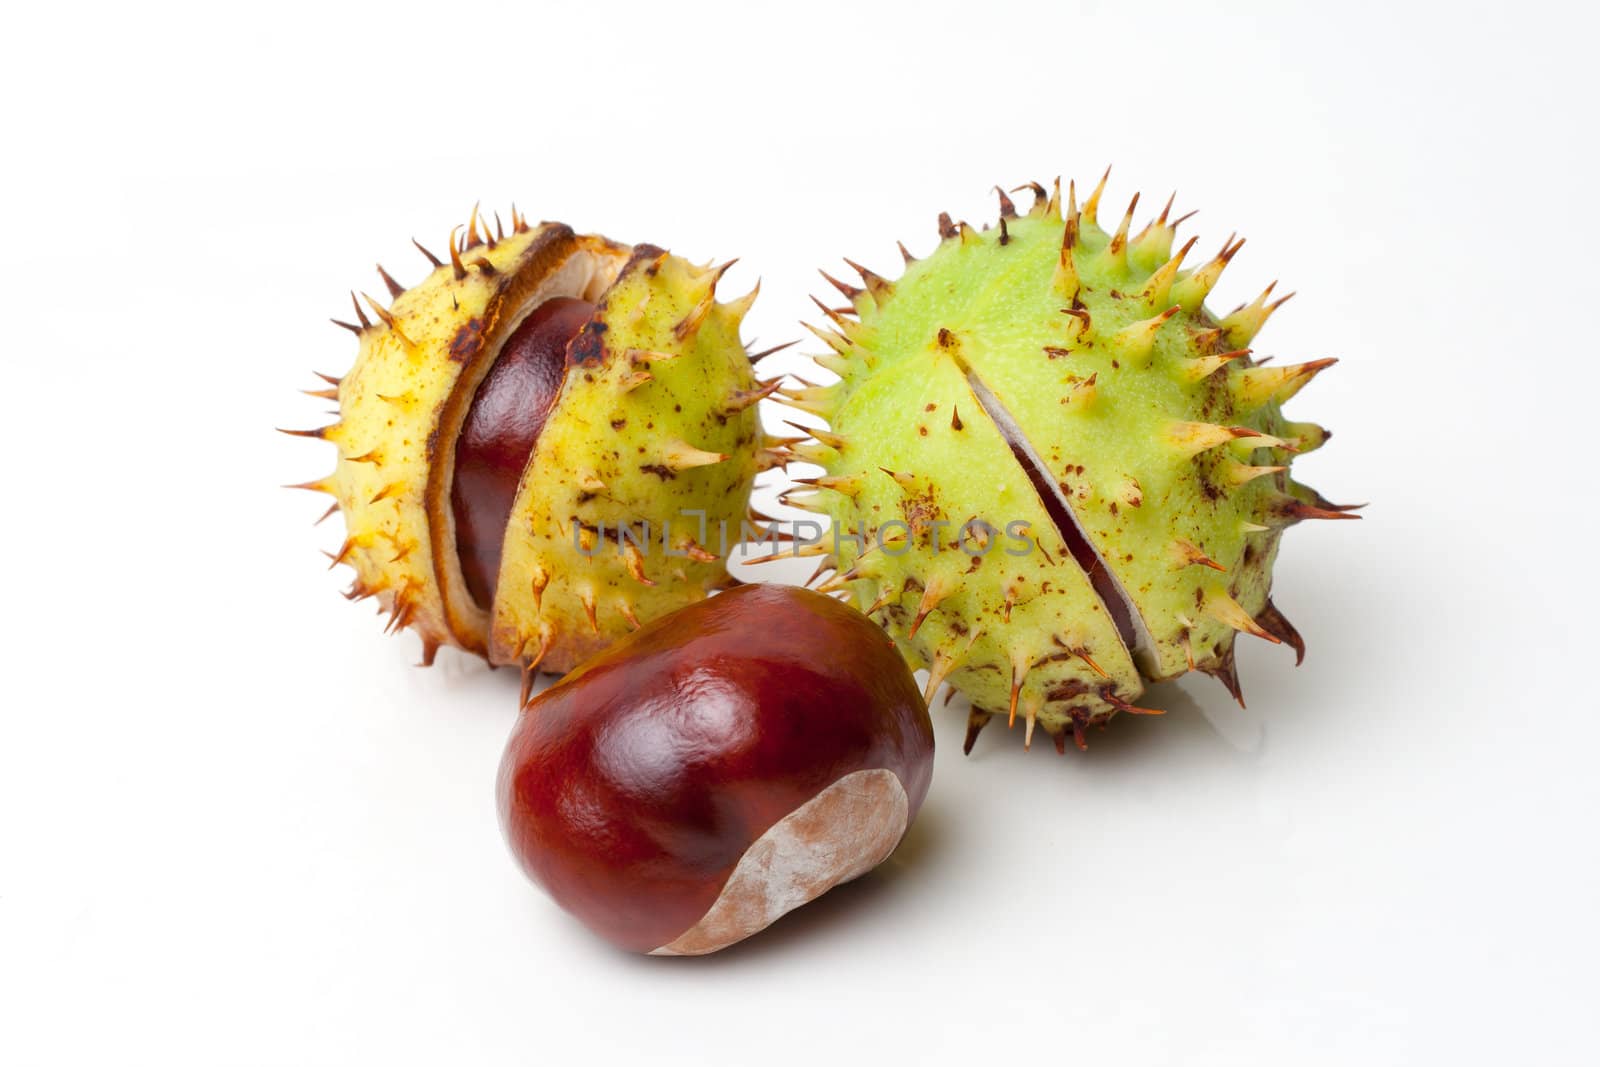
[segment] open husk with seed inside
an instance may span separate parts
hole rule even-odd
[[[334,472],[301,487],[332,494],[348,532],[334,559],[356,571],[350,598],[376,597],[394,629],[413,628],[422,639],[425,663],[445,644],[473,652],[496,664],[561,673],[642,623],[729,584],[719,531],[740,529],[755,474],[783,459],[781,448],[762,433],[754,404],[772,388],[757,381],[739,329],[756,293],[725,303],[715,298],[723,268],[696,267],[651,245],[629,247],[554,223],[531,225],[513,211],[511,230],[489,228],[475,213],[460,239],[452,232],[448,259],[427,254],[433,270],[417,285],[406,289],[379,268],[392,300],[356,302],[356,322],[342,322],[360,341],[354,367],[313,394],[338,401],[338,422],[302,434],[334,444],[338,453]],[[557,298],[587,300],[594,311],[570,342],[558,391],[517,485],[492,596],[482,603],[465,582],[451,502],[457,443],[470,408],[507,339],[537,307]]]

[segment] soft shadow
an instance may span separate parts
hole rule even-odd
[[[1022,749],[1023,722],[1008,730],[1005,719],[998,715],[979,734],[967,759],[976,764],[1004,764],[1025,759],[1047,758],[1076,766],[1088,765],[1097,771],[1134,767],[1143,773],[1153,759],[1220,765],[1255,761],[1262,751],[1265,733],[1261,714],[1238,706],[1221,686],[1202,676],[1152,685],[1140,699],[1141,704],[1166,711],[1156,716],[1120,714],[1104,726],[1090,729],[1086,734],[1087,750],[1081,751],[1069,740],[1060,756],[1050,735],[1036,731],[1032,750]],[[935,718],[944,722],[940,743],[960,745],[965,736],[966,701],[956,698],[948,709],[936,708]],[[1195,694],[1189,686],[1214,685],[1216,693]]]
[[[514,667],[493,667],[478,656],[446,646],[438,651],[433,667],[415,667],[423,683],[433,686],[448,699],[452,713],[464,707],[477,709],[484,713],[500,716],[517,710],[521,691],[521,671]],[[534,694],[542,693],[560,679],[558,675],[539,674],[534,687]]]

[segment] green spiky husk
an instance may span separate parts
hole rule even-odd
[[[383,273],[394,300],[388,308],[368,297],[375,321],[357,307],[358,356],[349,372],[315,394],[339,402],[339,421],[306,434],[335,444],[339,458],[332,474],[299,487],[330,493],[346,523],[347,537],[334,559],[356,570],[351,598],[376,597],[394,629],[413,628],[423,641],[425,663],[442,644],[456,646],[502,664],[560,673],[654,617],[704,597],[730,582],[715,533],[744,520],[752,481],[776,456],[757,419],[753,399],[761,393],[738,332],[756,293],[724,304],[715,298],[722,270],[696,266],[649,245],[631,248],[554,223],[531,226],[514,215],[512,233],[478,234],[476,217],[422,282],[406,290]],[[500,573],[492,604],[476,604],[461,572],[450,500],[456,441],[474,396],[506,339],[535,305],[561,296],[582,297],[598,307],[569,350],[569,369],[521,478],[505,535]],[[618,528],[651,531],[638,553],[625,553]]]
[[[1273,308],[1268,294],[1224,317],[1210,314],[1203,301],[1238,244],[1192,272],[1181,268],[1166,213],[1130,239],[1132,209],[1113,233],[1098,225],[1099,189],[1082,208],[1039,190],[1031,212],[1018,217],[1004,197],[1000,225],[979,231],[941,219],[942,244],[892,283],[860,267],[865,289],[844,286],[850,309],[826,310],[832,328],[817,331],[833,351],[816,359],[839,382],[787,391],[789,403],[827,420],[830,430],[796,451],[825,470],[808,497],[790,500],[828,514],[843,531],[865,530],[868,548],[841,537],[832,583],[880,619],[914,667],[930,669],[930,692],[944,679],[971,699],[974,731],[997,712],[1049,731],[1059,746],[1136,704],[1147,683],[1199,670],[1219,676],[1237,696],[1233,644],[1240,630],[1299,646],[1299,637],[1268,600],[1281,529],[1302,518],[1345,516],[1287,477],[1291,458],[1322,443],[1324,430],[1284,419],[1280,405],[1328,362],[1264,368],[1245,351]],[[1116,581],[1118,597],[1096,589],[1052,515],[1052,502],[1066,507]],[[1028,478],[1018,439],[1043,466],[1048,488]],[[1135,607],[1131,635],[1107,607],[1123,597]],[[988,523],[990,534],[960,543],[955,532],[973,518]],[[880,534],[895,522],[910,530],[902,545],[877,546]],[[1034,551],[1005,534],[1014,522],[1025,523]]]

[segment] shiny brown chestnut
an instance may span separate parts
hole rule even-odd
[[[830,597],[795,587],[751,585],[738,588],[659,619],[592,659],[534,700],[520,715],[499,769],[498,798],[503,829],[523,870],[561,905],[601,936],[631,951],[670,955],[711,953],[763,929],[784,913],[877,866],[894,850],[922,804],[931,778],[934,740],[928,712],[910,671],[890,639],[869,618]]]

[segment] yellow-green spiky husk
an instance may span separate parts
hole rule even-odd
[[[1048,730],[1059,747],[1121,711],[1135,712],[1146,684],[1198,669],[1217,676],[1238,696],[1232,648],[1240,630],[1300,648],[1300,637],[1269,601],[1271,571],[1283,527],[1304,518],[1352,518],[1289,479],[1287,465],[1327,437],[1318,426],[1285,421],[1279,406],[1332,360],[1263,368],[1247,349],[1275,306],[1269,293],[1223,317],[1208,312],[1203,301],[1240,244],[1230,240],[1210,262],[1186,271],[1166,212],[1130,238],[1134,206],[1109,233],[1096,218],[1103,181],[1082,207],[1036,185],[1033,209],[1021,216],[1002,193],[1000,223],[980,230],[941,217],[941,245],[892,282],[860,267],[864,289],[835,281],[850,307],[826,309],[829,326],[816,331],[832,350],[816,359],[838,382],[786,391],[788,403],[827,420],[830,430],[794,450],[826,472],[800,504],[829,515],[840,532],[865,533],[864,542],[841,536],[831,588],[844,589],[894,636],[911,665],[931,671],[929,694],[944,680],[971,699],[968,744],[993,713]],[[1131,604],[1120,627],[1113,612]]]
[[[350,597],[376,596],[396,629],[410,626],[423,640],[425,662],[441,644],[456,646],[502,664],[561,673],[639,625],[729,584],[717,532],[745,520],[752,481],[774,456],[758,422],[753,400],[760,392],[738,330],[755,294],[724,304],[714,296],[722,270],[698,267],[649,245],[632,248],[549,223],[531,227],[514,214],[511,234],[479,233],[476,217],[421,283],[405,290],[384,274],[394,300],[388,308],[368,298],[375,320],[357,309],[359,349],[353,369],[320,394],[339,401],[339,422],[307,434],[335,443],[339,457],[333,474],[304,486],[333,494],[349,533],[335,559],[357,571]],[[598,306],[569,349],[569,369],[522,476],[508,524],[493,604],[479,605],[467,591],[456,549],[451,497],[456,442],[474,396],[510,333],[538,303],[563,296],[586,298]]]

